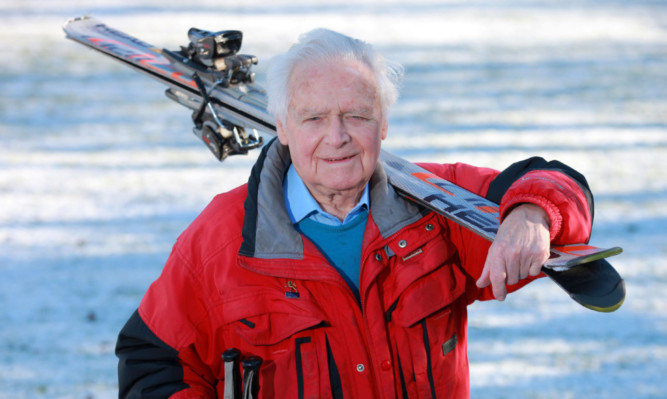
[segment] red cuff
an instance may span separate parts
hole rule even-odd
[[[554,241],[562,232],[562,228],[563,218],[558,207],[546,198],[538,195],[526,194],[522,194],[514,197],[511,200],[502,202],[500,208],[500,215],[502,222],[505,218],[515,207],[524,203],[530,203],[538,206],[546,212],[550,222],[550,241]]]
[[[543,171],[539,170],[529,172],[517,181],[510,187],[501,200],[500,209],[501,220],[508,214],[511,209],[522,203],[531,203],[541,207],[547,214],[550,220],[550,238],[552,243],[557,244],[586,243],[590,237],[592,219],[587,198],[579,185],[565,174],[555,171]]]

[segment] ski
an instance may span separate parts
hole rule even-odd
[[[167,85],[166,96],[192,110],[193,131],[220,161],[231,155],[243,154],[264,144],[259,131],[275,136],[274,118],[266,111],[266,96],[264,90],[255,83],[251,67],[258,62],[256,57],[239,53],[243,34],[239,31],[208,32],[193,27],[188,33],[190,44],[176,51],[157,48],[121,31],[112,28],[92,17],[79,17],[67,21],[63,28],[68,38],[106,55]],[[499,212],[496,204],[432,174],[419,166],[384,150],[380,158],[390,183],[402,195],[446,217],[492,242],[499,227]],[[572,299],[590,309],[602,312],[610,312],[619,308],[625,299],[624,280],[604,258],[623,252],[620,247],[600,248],[584,244],[551,247],[551,256],[543,268],[544,273],[569,294]]]

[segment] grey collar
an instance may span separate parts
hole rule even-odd
[[[280,258],[303,259],[303,239],[293,226],[286,209],[283,190],[283,181],[285,174],[291,163],[289,149],[276,140],[268,144],[254,169],[248,187],[258,187],[256,193],[250,192],[250,188],[246,202],[246,223],[252,220],[256,221],[252,256],[264,259]],[[377,226],[383,238],[387,238],[406,226],[417,221],[423,216],[424,210],[399,196],[392,186],[388,185],[387,176],[379,160],[370,182],[370,213],[373,221]],[[256,207],[249,206],[248,200],[254,201],[252,197],[256,198]],[[255,217],[248,212],[256,212]],[[244,234],[244,240],[249,240]],[[253,183],[253,179],[260,179]]]

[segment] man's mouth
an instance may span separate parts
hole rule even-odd
[[[346,157],[328,158],[323,158],[325,162],[333,163],[342,162],[350,159],[354,157],[352,156],[346,156]]]

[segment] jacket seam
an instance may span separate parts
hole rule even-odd
[[[200,326],[209,318],[212,313],[212,309],[219,307],[221,302],[217,297],[217,290],[213,290],[205,296],[199,296],[202,302],[205,313],[199,319],[189,323],[192,329],[179,340],[176,349],[179,351],[183,349],[187,343],[191,341],[196,336]],[[173,252],[180,260],[191,277],[197,289],[195,292],[200,293],[210,291],[204,289],[205,285],[201,277],[206,264],[214,255],[208,256],[206,261],[202,260],[200,268],[177,247]],[[225,247],[231,244],[229,241],[228,244],[217,250],[214,254],[217,254],[224,250]]]

